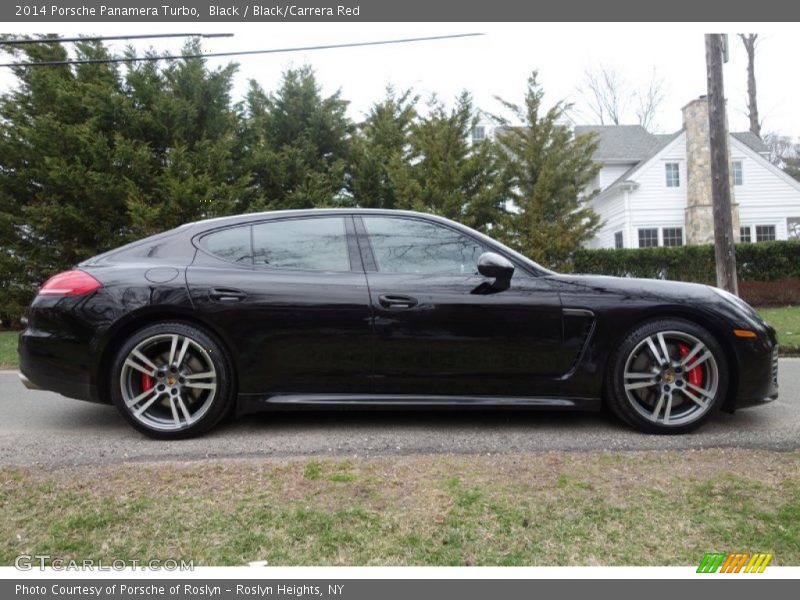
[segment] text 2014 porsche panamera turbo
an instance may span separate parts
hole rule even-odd
[[[95,402],[113,403],[134,428],[157,439],[186,437],[207,431],[234,409],[238,415],[266,408],[313,406],[449,406],[456,410],[473,406],[520,406],[547,409],[596,410],[606,405],[627,424],[647,432],[680,433],[699,427],[717,412],[765,403],[777,397],[777,343],[774,331],[741,299],[709,286],[668,281],[556,274],[496,242],[455,222],[425,214],[385,210],[318,209],[242,215],[191,223],[94,257],[44,283],[29,310],[27,327],[19,337],[20,375],[24,384]]]

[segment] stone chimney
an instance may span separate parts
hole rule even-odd
[[[708,101],[706,96],[701,96],[683,107],[683,127],[686,133],[686,178],[687,202],[685,218],[687,244],[706,244],[714,242],[712,187],[708,110]],[[733,197],[733,183],[731,180],[731,204],[734,240],[739,242],[739,211]]]

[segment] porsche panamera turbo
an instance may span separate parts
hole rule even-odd
[[[486,236],[445,218],[404,211],[356,209],[316,209],[249,214],[191,223],[96,256],[45,282],[29,309],[27,328],[19,335],[20,377],[27,386],[55,391],[69,397],[114,404],[129,423],[144,434],[163,439],[187,437],[207,431],[228,414],[309,407],[524,407],[536,409],[597,410],[605,406],[631,427],[651,433],[680,433],[694,430],[718,413],[766,403],[777,397],[777,343],[774,331],[740,298],[705,285],[669,281],[558,274],[544,268]]]

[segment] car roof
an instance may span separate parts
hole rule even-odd
[[[248,213],[200,220],[185,224],[194,228],[201,229],[207,225],[216,227],[276,218],[314,216],[329,214],[334,215],[375,215],[406,216],[422,218],[459,225],[461,224],[449,219],[428,213],[407,210],[372,208],[312,208],[310,209],[300,209],[278,210]]]

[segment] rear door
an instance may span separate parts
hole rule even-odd
[[[561,301],[558,293],[546,278],[538,278],[517,267],[508,290],[486,293],[489,280],[477,273],[477,259],[487,248],[482,243],[455,229],[435,221],[411,217],[362,215],[356,217],[356,227],[367,273],[376,337],[374,359],[375,392],[393,394],[530,396],[548,392],[545,382],[567,372],[576,354],[563,345]]]
[[[371,328],[369,298],[365,276],[354,237],[352,216],[328,215],[313,217],[274,219],[215,230],[199,237],[197,258],[187,272],[189,290],[196,310],[217,329],[234,352],[239,378],[239,392],[249,394],[310,393],[363,393],[369,390]]]

